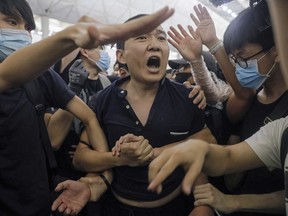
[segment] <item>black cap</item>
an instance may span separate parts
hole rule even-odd
[[[186,62],[188,61],[182,58],[178,59],[170,60],[169,59],[168,64],[172,69],[179,69],[181,66],[189,64],[190,63]]]

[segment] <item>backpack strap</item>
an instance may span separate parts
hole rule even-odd
[[[273,110],[271,114],[264,119],[264,124],[266,124],[270,122],[280,118],[284,116],[284,115],[288,110],[287,103],[288,105],[288,92],[285,92],[283,97],[277,105]]]
[[[48,165],[51,170],[57,167],[57,164],[54,153],[52,149],[51,144],[46,125],[44,120],[45,106],[43,102],[44,102],[44,98],[42,96],[41,91],[39,95],[39,91],[42,89],[39,83],[34,81],[30,81],[22,86],[28,98],[32,104],[33,104],[38,115],[38,121],[40,132],[41,137],[41,141],[45,154]]]
[[[99,78],[101,83],[103,87],[103,89],[104,89],[110,85],[112,83],[110,81],[106,76],[99,73],[98,76],[99,74]]]
[[[288,128],[286,128],[283,133],[282,136],[281,140],[280,155],[281,165],[283,169],[285,168],[284,165],[285,165],[285,161],[288,151]]]

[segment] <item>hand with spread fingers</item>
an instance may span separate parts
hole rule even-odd
[[[193,21],[197,27],[195,31],[200,37],[203,44],[209,48],[215,44],[219,40],[216,35],[216,31],[215,27],[214,22],[211,17],[206,7],[203,7],[200,3],[198,6],[194,6],[194,10],[196,14],[196,17],[195,15],[191,13],[190,16]]]
[[[189,29],[190,34],[184,29],[182,25],[178,25],[179,32],[176,28],[170,26],[170,30],[168,31],[168,35],[172,38],[168,38],[168,42],[177,49],[184,59],[185,59],[189,62],[191,62],[198,59],[201,59],[202,49],[202,42],[200,36],[193,30],[192,26],[188,26],[188,31]]]
[[[160,194],[162,190],[162,183],[178,166],[182,166],[186,170],[186,174],[183,181],[182,185],[182,189],[185,194],[191,194],[192,186],[196,178],[199,174],[201,172],[205,157],[208,151],[208,144],[204,141],[195,139],[191,140],[191,139],[172,147],[166,149],[157,157],[150,163],[148,175],[150,183],[147,189],[151,191],[155,191]]]
[[[78,214],[90,199],[91,193],[89,186],[85,183],[78,181],[67,180],[57,185],[55,189],[56,192],[63,191],[59,196],[53,203],[51,209],[53,211],[60,211],[58,212],[63,213],[66,215],[70,215],[74,216]]]

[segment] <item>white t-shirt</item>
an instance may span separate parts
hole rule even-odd
[[[281,163],[280,154],[282,134],[288,126],[288,116],[280,119],[269,123],[265,126],[261,127],[259,131],[249,138],[245,140],[260,159],[269,169],[282,168]],[[286,155],[285,162],[285,182],[288,182],[288,158]],[[286,194],[285,199],[286,211],[286,215],[288,216],[288,188],[285,188]]]

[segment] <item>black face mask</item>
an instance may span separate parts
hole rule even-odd
[[[182,83],[186,81],[192,76],[191,73],[178,73],[175,78],[175,81],[182,84]]]

